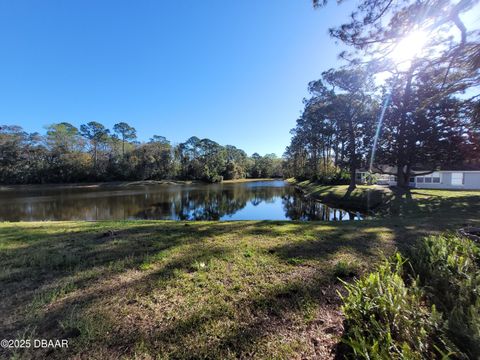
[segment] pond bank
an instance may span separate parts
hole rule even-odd
[[[50,187],[60,189],[80,189],[84,188],[87,189],[102,188],[119,187],[138,186],[161,185],[178,185],[201,184],[206,184],[203,182],[198,181],[170,180],[146,180],[142,181],[122,181],[100,182],[71,183],[62,183],[40,184],[26,184],[4,185],[0,185],[0,191],[4,191],[18,189],[40,189]]]
[[[158,185],[165,184],[169,185],[202,184],[214,184],[216,183],[211,183],[198,180],[158,180],[160,181],[154,180],[143,180],[145,181],[123,182],[119,184],[125,184],[125,186],[144,185]],[[240,179],[224,180],[218,184],[230,184],[250,182],[267,181],[274,181],[283,180],[280,178],[244,178]]]
[[[369,186],[359,185],[349,195],[348,190],[348,185],[324,185],[309,181],[297,181],[289,178],[288,182],[294,186],[306,196],[311,197],[327,204],[346,209],[359,211],[367,213],[376,209],[381,205],[387,202],[393,194],[389,188],[377,186]]]
[[[281,178],[242,178],[244,179],[239,179],[225,180],[221,182],[224,183],[242,183],[246,182],[265,181],[277,181],[284,180]]]
[[[298,182],[293,179],[286,180],[306,196],[320,201],[335,207],[346,209],[352,209],[376,215],[380,218],[417,217],[425,219],[445,214],[460,216],[470,217],[470,212],[474,214],[480,213],[480,190],[447,190],[425,189],[405,189],[376,186],[357,185],[355,190],[348,195],[348,185],[324,185],[309,181]]]
[[[180,185],[203,184],[213,184],[198,180],[170,180],[166,179],[164,180],[150,180],[128,181],[93,182],[79,183],[62,183],[40,184],[24,184],[4,185],[0,184],[0,191],[12,190],[13,189],[50,187],[63,188],[103,188],[125,186],[125,187],[132,186],[170,185]],[[274,181],[283,180],[280,178],[247,178],[241,179],[225,180],[221,182],[226,184],[262,181]]]

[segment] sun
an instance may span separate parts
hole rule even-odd
[[[426,32],[420,30],[416,30],[411,32],[403,38],[394,46],[393,50],[390,54],[390,58],[399,66],[409,66],[411,62],[422,50],[428,39],[428,36]]]

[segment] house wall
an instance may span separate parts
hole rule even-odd
[[[480,172],[463,172],[464,176],[464,181],[463,185],[452,185],[451,181],[452,179],[452,171],[440,171],[440,183],[420,183],[416,182],[415,185],[416,188],[434,189],[476,189],[480,190]],[[457,172],[462,172],[461,170]]]
[[[472,173],[467,173],[469,172],[465,173],[464,174],[465,189],[480,189],[480,172]]]
[[[417,183],[419,182],[409,183],[409,186],[417,188],[434,189],[446,189],[459,190],[463,189],[468,190],[480,190],[480,171],[439,171],[434,173],[440,175],[440,183]],[[397,184],[394,178],[385,175],[377,174],[379,181],[376,183],[385,185],[394,186]],[[452,185],[452,172],[459,172],[463,173],[463,185]],[[365,182],[367,173],[363,171],[357,171],[357,175],[360,175],[360,179],[356,178],[357,183],[364,184]]]

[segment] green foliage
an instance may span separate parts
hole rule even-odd
[[[432,302],[436,304],[439,310],[443,312],[446,323],[447,332],[449,337],[461,351],[465,352],[469,358],[480,358],[480,250],[474,242],[466,238],[448,234],[439,236],[432,236],[422,239],[412,253],[412,262],[414,270],[428,290]]]
[[[346,318],[346,327],[343,342],[350,346],[352,358],[376,359],[424,359],[445,357],[449,347],[441,332],[442,322],[440,315],[433,305],[430,309],[424,305],[424,293],[414,280],[408,287],[403,278],[403,267],[405,260],[398,253],[395,258],[382,264],[377,271],[359,279],[352,284],[344,283],[349,295],[342,297],[344,304],[342,308]]]
[[[113,129],[116,134],[119,135],[122,141],[122,156],[125,156],[125,142],[129,140],[133,140],[136,139],[136,129],[132,127],[128,124],[124,122],[121,122],[114,125]]]
[[[113,126],[114,135],[99,122],[91,122],[81,125],[80,130],[66,122],[48,125],[45,136],[36,133],[28,134],[19,126],[0,125],[0,183],[15,184],[129,180],[158,180],[167,179],[200,180],[214,183],[221,182],[225,179],[240,179],[248,177],[282,177],[282,161],[273,154],[262,156],[255,154],[250,159],[243,150],[230,145],[223,146],[209,139],[190,138],[185,142],[173,147],[164,136],[153,135],[149,142],[136,143],[136,129],[123,121]]]
[[[42,139],[37,133],[27,134],[20,126],[10,125],[0,125],[0,183],[13,183],[42,182],[44,177],[45,169],[45,163],[41,161],[46,156],[46,150],[42,143]]]
[[[313,177],[314,181],[324,185],[336,185],[349,184],[351,179],[350,174],[346,171],[332,164],[324,171],[320,170],[318,174]]]
[[[258,178],[280,177],[283,175],[282,166],[282,160],[277,158],[275,154],[267,154],[262,157],[258,153],[254,153],[252,156],[253,163],[249,171],[248,170],[249,177]]]
[[[373,89],[371,75],[359,67],[354,69],[331,69],[322,73],[321,79],[309,83],[309,91],[312,97],[305,101],[305,108],[302,115],[297,121],[296,127],[290,131],[293,136],[290,144],[287,148],[284,155],[286,159],[284,166],[287,176],[317,181],[323,184],[344,184],[348,181],[355,185],[354,172],[361,164],[365,163],[371,148],[377,116],[378,102],[372,94]],[[343,176],[346,171],[350,176]]]
[[[366,175],[365,179],[367,184],[372,185],[372,184],[376,184],[378,180],[378,176],[376,174],[368,172]]]
[[[398,253],[395,261],[385,262],[377,271],[351,284],[346,284],[348,294],[344,299],[343,309],[347,324],[344,342],[349,345],[354,356],[366,358],[439,358],[454,350],[456,358],[480,359],[480,269],[480,250],[477,245],[469,239],[451,234],[424,237],[414,248],[411,255],[411,263],[404,265],[404,261]],[[417,278],[407,285],[404,280],[404,268]],[[426,303],[432,304],[431,309],[426,308]]]
[[[224,177],[226,180],[239,179],[247,177],[247,171],[249,164],[249,160],[246,153],[242,150],[235,147],[236,146],[228,145],[225,148],[226,159],[227,163],[224,173]]]
[[[360,0],[348,20],[330,29],[330,35],[347,47],[339,56],[348,60],[347,73],[343,69],[330,71],[337,78],[335,90],[340,89],[346,91],[349,97],[353,94],[359,102],[365,104],[367,95],[378,94],[377,89],[370,91],[351,91],[361,88],[363,83],[353,70],[364,66],[369,74],[390,73],[383,83],[381,94],[384,98],[385,110],[382,116],[380,136],[376,145],[374,161],[378,164],[397,165],[397,186],[407,187],[411,168],[421,163],[424,168],[444,167],[450,168],[461,163],[478,163],[479,141],[475,126],[477,112],[470,110],[479,106],[476,88],[480,85],[479,70],[479,58],[478,47],[480,36],[477,23],[466,21],[467,14],[475,12],[475,1],[432,0],[426,1],[407,0],[400,2],[385,0]],[[355,161],[355,156],[351,156],[357,143],[363,148],[356,154],[363,156],[372,147],[365,144],[372,136],[361,132],[373,130],[374,126],[365,124],[361,117],[356,118],[362,122],[348,128],[349,137],[347,149],[350,164]],[[313,0],[313,4],[319,7],[327,4],[328,0]],[[425,39],[415,52],[415,39]],[[323,75],[321,80],[315,82],[321,85],[330,78]],[[346,107],[347,111],[359,107],[353,104]],[[472,93],[471,98],[459,95]],[[381,114],[377,109],[376,118]]]

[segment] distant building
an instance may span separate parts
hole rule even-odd
[[[444,170],[440,171],[437,171],[427,175],[414,176],[409,179],[409,186],[416,188],[448,189],[476,189],[480,190],[480,171],[461,171],[455,170],[453,171]]]
[[[413,188],[440,189],[451,189],[480,190],[480,170],[440,170],[425,174],[428,171],[415,170],[409,180],[409,186]],[[371,182],[381,185],[396,186],[397,182],[397,177],[391,174],[396,172],[394,167],[383,167],[380,169],[373,169],[372,172],[365,169],[359,169],[356,173],[356,179],[357,183],[363,184]]]

